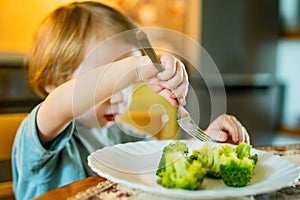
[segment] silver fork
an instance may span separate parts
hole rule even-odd
[[[182,106],[179,104],[178,108],[177,117],[177,122],[180,127],[186,132],[193,137],[194,137],[202,141],[213,141],[211,137],[206,134],[194,121],[191,117],[187,110]],[[147,35],[143,30],[139,30],[136,34],[136,36],[137,40],[144,51],[148,56],[154,64],[156,68],[159,72],[162,72],[163,70],[157,55],[153,48]]]
[[[177,118],[177,122],[180,127],[186,132],[190,135],[202,141],[213,141],[211,137],[204,132],[195,122],[192,118],[189,113],[183,106],[179,105],[178,107]]]

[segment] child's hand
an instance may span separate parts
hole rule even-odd
[[[187,73],[184,64],[180,60],[175,57],[171,55],[162,55],[160,58],[161,64],[165,71],[159,73],[154,77],[146,81],[150,88],[155,92],[162,96],[170,102],[173,106],[178,106],[178,104],[185,105],[186,103],[186,97],[188,90],[188,83],[189,85]]]
[[[214,141],[219,142],[225,142],[229,143],[238,144],[242,142],[250,143],[250,139],[248,134],[246,130],[241,124],[234,116],[224,114],[222,115],[221,115],[210,124],[206,131],[206,132]]]

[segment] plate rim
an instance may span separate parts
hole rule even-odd
[[[148,145],[151,143],[158,143],[162,148],[167,144],[171,142],[178,141],[182,141],[186,143],[196,142],[193,140],[178,140],[156,140],[144,141],[132,142],[124,143],[102,148],[95,151],[90,154],[87,159],[89,167],[96,173],[101,176],[116,183],[125,185],[129,187],[139,189],[146,192],[164,196],[182,198],[213,199],[218,198],[239,197],[260,194],[277,190],[294,185],[297,181],[300,175],[300,170],[298,166],[294,163],[282,157],[263,150],[255,149],[255,147],[252,148],[252,151],[256,152],[260,156],[265,155],[279,159],[285,160],[290,166],[290,168],[295,172],[290,175],[294,174],[294,180],[290,179],[289,183],[284,184],[280,184],[276,187],[266,189],[263,187],[257,188],[257,190],[255,191],[247,189],[251,186],[247,186],[239,188],[232,188],[230,187],[226,190],[215,190],[209,189],[205,190],[199,190],[191,191],[193,190],[176,189],[172,189],[164,188],[163,186],[156,188],[151,187],[143,184],[138,183],[134,183],[127,180],[118,178],[110,174],[101,171],[94,166],[93,161],[99,162],[94,158],[99,152],[115,148],[122,147],[130,145],[141,145],[147,143]],[[223,145],[229,143],[215,143],[218,145]],[[229,145],[236,146],[238,145],[229,144]],[[213,196],[210,194],[214,192]],[[296,178],[296,173],[298,174]],[[195,141],[198,142],[202,141]]]

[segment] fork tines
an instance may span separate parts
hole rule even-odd
[[[202,141],[206,141],[208,142],[213,141],[211,137],[205,133],[196,129],[192,131],[190,131],[190,134],[197,138],[198,139]]]

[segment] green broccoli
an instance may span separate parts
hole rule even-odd
[[[216,178],[222,179],[226,185],[234,187],[239,187],[246,186],[252,179],[254,171],[255,166],[258,158],[257,154],[251,155],[250,151],[251,151],[252,146],[246,143],[242,142],[235,148],[230,145],[226,145],[219,146],[212,143],[205,143],[198,149],[193,151],[193,154],[189,157],[192,159],[201,161],[207,169],[207,177]]]
[[[216,143],[212,143],[206,142],[201,145],[199,149],[193,150],[192,155],[188,156],[188,149],[185,143],[178,141],[176,143],[172,143],[164,147],[163,153],[156,174],[159,178],[156,183],[168,188],[179,188],[193,190],[199,189],[205,177],[219,178],[222,179],[227,186],[236,187],[243,187],[250,183],[252,179],[258,158],[257,154],[252,155],[251,150],[252,146],[246,143],[242,142],[235,148],[231,145],[216,145]]]
[[[162,155],[158,168],[156,172],[156,175],[160,176],[160,173],[164,171],[165,171],[166,162],[165,159],[165,155],[169,154],[170,153],[179,153],[184,156],[186,156],[187,155],[189,151],[188,148],[185,143],[178,141],[175,143],[171,143],[164,147]]]
[[[201,185],[206,175],[206,169],[203,167],[201,162],[194,160],[187,156],[188,152],[188,148],[187,148],[186,144],[180,141],[175,142],[177,143],[172,143],[164,147],[163,153],[159,164],[159,168],[157,169],[156,173],[159,177],[157,183],[165,187],[170,188],[179,188],[183,189],[194,190],[198,189]]]
[[[193,151],[193,154],[191,155],[191,159],[195,159],[201,161],[203,164],[207,169],[207,177],[216,178],[221,178],[220,169],[220,167],[222,160],[221,158],[225,157],[229,157],[235,153],[234,148],[233,150],[232,146],[227,145],[219,146],[214,144],[216,143],[207,143],[207,142],[202,144],[202,146],[198,149]]]
[[[251,150],[252,146],[246,143],[243,142],[241,143],[237,146],[235,150],[238,158],[240,159],[247,158],[248,158],[254,161],[254,164],[256,164],[258,159],[258,155],[256,154],[251,155]]]
[[[251,155],[250,149],[251,151],[252,146],[243,142],[242,141],[235,149],[235,155],[236,156],[232,155],[228,157],[224,156],[221,158],[220,171],[221,176],[225,184],[232,187],[241,187],[245,186],[251,182],[254,172],[254,171],[258,158],[257,154]]]

